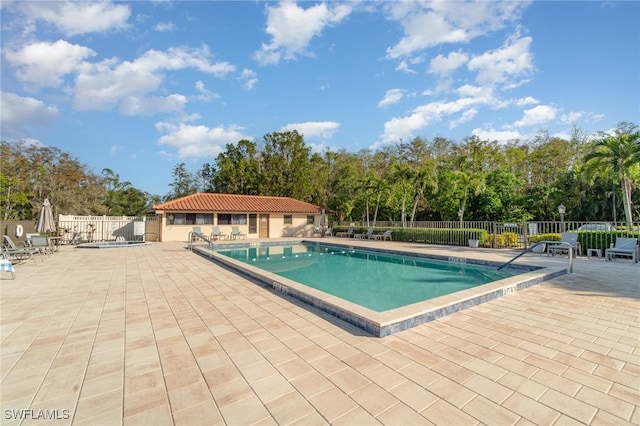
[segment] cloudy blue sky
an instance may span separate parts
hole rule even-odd
[[[245,138],[260,143],[264,134],[296,128],[315,151],[341,149],[354,152],[420,136],[429,139],[440,135],[458,141],[471,134],[490,140],[530,139],[542,131],[567,138],[575,127],[585,132],[613,129],[620,120],[640,124],[640,2],[634,1],[431,1],[357,2],[167,1],[103,2],[2,1],[1,139],[7,141],[23,140],[59,148],[72,154],[96,173],[107,167],[138,188],[156,195],[168,194],[172,169],[182,161],[194,172],[224,149],[225,145]]]

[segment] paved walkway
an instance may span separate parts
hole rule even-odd
[[[0,364],[2,424],[136,424],[237,425],[266,424],[407,425],[486,424],[495,425],[640,424],[640,264],[579,258],[572,274],[385,338],[370,337],[357,329],[243,279],[185,250],[182,243],[158,243],[146,247],[95,250],[66,247],[47,259],[16,266],[16,280],[0,280],[1,359]],[[407,249],[507,259],[513,252],[418,246],[400,243],[377,242]],[[536,258],[535,262],[562,261],[557,258]]]

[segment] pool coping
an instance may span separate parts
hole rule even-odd
[[[82,243],[76,245],[75,248],[86,249],[100,249],[121,248],[138,247],[149,246],[152,244],[150,242],[142,241],[102,241],[98,242]]]
[[[217,253],[211,250],[238,247],[278,246],[292,244],[309,243],[353,249],[361,249],[380,253],[408,255],[421,258],[451,261],[455,259],[465,259],[468,263],[473,264],[499,267],[502,263],[461,256],[457,257],[428,254],[382,248],[364,247],[332,241],[328,243],[321,242],[304,240],[286,240],[274,242],[255,242],[223,243],[191,247],[194,252],[279,293],[294,298],[357,327],[377,337],[388,336],[447,315],[514,293],[567,273],[567,267],[543,267],[523,264],[511,265],[516,269],[521,269],[527,271],[521,274],[472,288],[382,312],[372,310],[289,279]]]

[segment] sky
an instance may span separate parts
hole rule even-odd
[[[621,120],[640,124],[640,1],[411,1],[375,2],[152,1],[115,2],[105,1],[1,1],[1,139],[51,146],[73,155],[96,175],[109,168],[123,180],[150,194],[163,196],[171,192],[172,170],[181,162],[193,173],[210,162],[229,145],[248,138],[260,146],[266,134],[297,129],[314,152],[375,150],[420,136],[428,140],[441,136],[457,142],[474,135],[489,141],[531,140],[542,132],[569,139],[575,128],[587,134],[614,129]]]

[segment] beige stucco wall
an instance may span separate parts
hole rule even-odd
[[[320,226],[321,215],[315,215],[315,224],[307,224],[307,214],[292,214],[292,224],[284,224],[284,214],[280,213],[269,213],[269,238],[292,237],[309,237],[313,236],[314,230],[314,226]],[[231,233],[233,225],[217,225],[217,214],[214,214],[214,225],[167,225],[166,213],[163,214],[160,226],[161,238],[162,241],[187,241],[188,237],[194,226],[199,226],[204,234],[208,235],[211,234],[213,226],[219,226],[220,230],[228,235]],[[245,234],[247,239],[259,239],[258,231],[255,234],[248,234],[248,225],[238,225],[241,232]],[[258,230],[260,225],[258,222]]]

